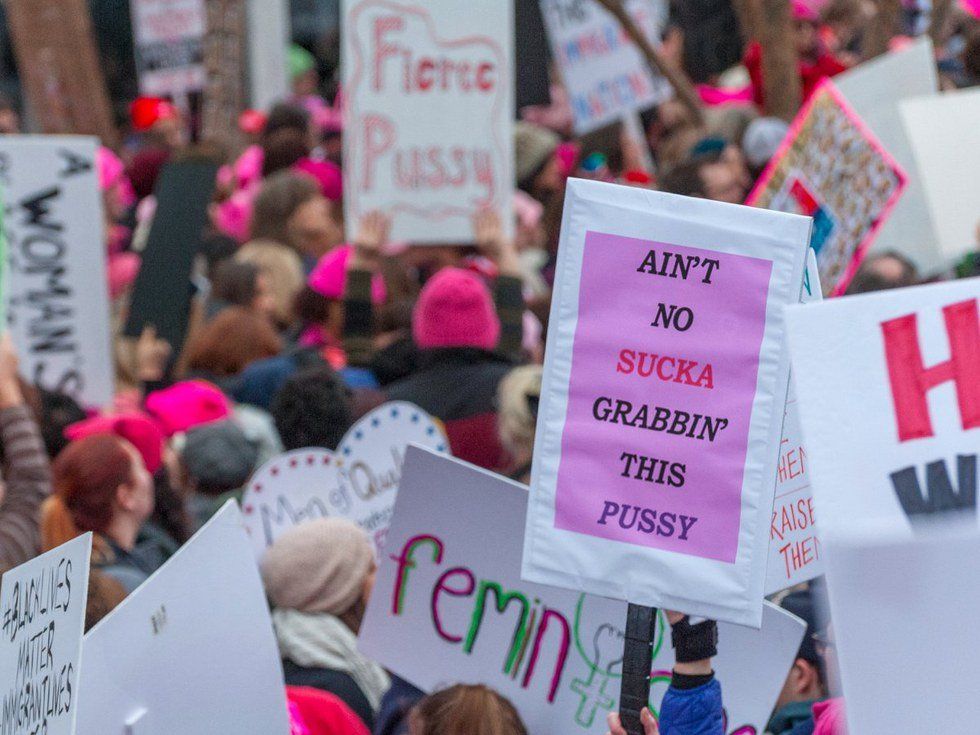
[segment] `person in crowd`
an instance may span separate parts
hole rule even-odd
[[[333,693],[345,702],[369,728],[373,727],[382,697],[390,685],[390,678],[380,666],[362,655],[357,648],[357,636],[373,586],[376,568],[373,548],[365,532],[349,520],[338,518],[323,518],[301,524],[283,533],[265,553],[260,563],[262,578],[273,609],[272,615],[287,684],[313,687]]]
[[[268,316],[251,308],[239,306],[230,306],[219,313],[197,333],[192,335],[185,346],[187,374],[223,385],[237,377],[245,367],[258,360],[278,355],[282,348],[282,341]]]
[[[409,725],[409,735],[528,735],[528,731],[512,703],[495,691],[483,685],[465,685],[459,684],[424,697],[411,711]]]
[[[498,394],[498,426],[501,442],[508,455],[510,469],[508,476],[520,482],[529,483],[536,424],[541,391],[542,369],[540,365],[526,365],[515,368],[507,374],[500,384]]]
[[[304,284],[303,263],[298,254],[286,245],[270,240],[252,240],[241,247],[234,256],[235,262],[254,265],[263,279],[267,283],[273,304],[272,315],[279,330],[286,330],[294,324],[296,318],[295,311],[295,301]]]
[[[561,141],[557,134],[545,128],[522,121],[515,124],[514,137],[515,144],[516,176],[518,188],[544,204],[563,187],[560,163],[555,154]]]
[[[248,309],[258,314],[276,318],[276,301],[269,277],[255,264],[228,259],[217,266],[206,310],[206,317],[211,320],[227,307],[236,306]]]
[[[300,686],[287,686],[286,690],[292,733],[296,735],[371,735],[363,721],[339,697],[319,689]]]
[[[335,450],[354,421],[351,391],[330,367],[324,364],[297,371],[287,379],[275,395],[270,409],[285,450],[318,447]]]
[[[86,602],[84,629],[86,633],[116,608],[127,597],[127,591],[117,580],[96,569],[90,569],[88,591]]]
[[[796,47],[799,57],[799,72],[804,102],[809,97],[824,78],[832,77],[846,70],[848,66],[829,51],[820,37],[820,16],[805,0],[792,0],[792,12]],[[759,41],[753,41],[747,48],[744,60],[744,64],[750,75],[755,103],[761,108],[765,109],[765,98],[762,63],[762,49]]]
[[[916,285],[919,281],[918,269],[909,259],[894,251],[888,251],[868,256],[862,263],[846,290],[846,294],[850,295],[906,287]]]
[[[94,532],[93,566],[117,581],[130,593],[144,582],[165,560],[156,544],[136,545],[140,529],[152,514],[154,506],[153,480],[144,463],[141,454],[133,444],[112,434],[94,434],[71,442],[56,458],[52,467],[54,494],[43,503],[41,525],[43,548],[49,550],[85,532]]]
[[[2,476],[0,483],[0,573],[29,560],[39,552],[40,541],[37,517],[42,504],[51,492],[51,476],[48,458],[36,421],[26,402],[18,374],[18,358],[8,331],[0,339],[0,447],[3,459]]]
[[[728,161],[723,160],[719,152],[703,155],[697,159],[677,166],[665,175],[660,182],[660,189],[665,192],[735,204],[743,203],[748,192],[746,179],[741,176]]]
[[[269,240],[293,247],[311,270],[316,260],[342,242],[343,233],[342,225],[336,217],[337,208],[332,206],[324,195],[320,186],[314,178],[306,174],[289,171],[281,171],[265,180],[255,201],[251,227],[251,238]]]
[[[74,398],[63,392],[52,391],[40,386],[31,384],[21,377],[19,383],[25,403],[31,410],[32,417],[41,434],[48,458],[53,459],[70,441],[63,435],[66,427],[87,418],[87,413]]]
[[[769,117],[761,117],[751,122],[741,140],[741,145],[752,179],[758,179],[785,139],[789,131],[789,124],[779,118]]]
[[[724,735],[725,718],[722,703],[721,687],[714,675],[711,660],[717,653],[718,631],[715,621],[706,620],[692,625],[688,617],[677,612],[668,612],[667,616],[671,627],[672,644],[675,651],[675,662],[670,685],[661,703],[659,723],[647,707],[641,711],[641,722],[646,735]],[[610,731],[607,735],[627,735],[617,713],[609,713],[608,720]]]

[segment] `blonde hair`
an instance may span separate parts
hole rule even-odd
[[[298,254],[289,247],[272,240],[254,240],[240,247],[234,258],[237,262],[249,263],[257,267],[260,273],[267,278],[274,301],[274,317],[281,326],[291,325],[294,319],[294,303],[297,295],[302,289],[305,283],[302,262]]]
[[[515,368],[508,373],[501,382],[498,389],[498,432],[502,445],[515,458],[531,455],[535,435],[536,417],[531,408],[530,400],[541,395],[542,366],[538,365],[528,365]]]

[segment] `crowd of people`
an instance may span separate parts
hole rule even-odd
[[[114,320],[117,394],[111,406],[90,407],[24,380],[9,335],[0,340],[0,438],[4,472],[0,492],[0,571],[11,568],[86,531],[95,533],[86,626],[94,625],[172,556],[227,498],[237,497],[259,465],[285,450],[314,446],[334,450],[354,421],[386,400],[410,400],[443,423],[453,456],[524,482],[529,480],[564,184],[571,175],[741,204],[788,131],[786,120],[764,116],[765,88],[759,43],[749,43],[742,63],[704,85],[705,114],[699,122],[675,99],[644,115],[646,141],[623,138],[616,151],[591,151],[572,135],[567,97],[556,82],[551,107],[523,110],[515,128],[514,238],[495,211],[477,212],[467,243],[421,247],[390,241],[391,220],[381,211],[344,223],[341,143],[344,132],[335,79],[320,79],[315,57],[295,46],[288,55],[294,94],[268,110],[247,112],[238,123],[251,144],[222,166],[194,274],[190,325],[184,344],[169,344],[149,325],[135,341],[120,334],[154,210],[153,188],[164,164],[185,157],[190,146],[185,113],[164,99],[135,100],[125,147],[99,154],[100,177],[105,205],[108,273]],[[366,533],[349,521],[332,518],[302,524],[280,537],[260,562],[282,660],[295,734],[516,735],[527,732],[514,706],[488,687],[457,685],[427,696],[357,651],[357,634],[372,591],[377,563]],[[771,735],[839,734],[844,726],[834,661],[832,628],[821,614],[821,585],[814,583],[779,596],[778,603],[807,622],[807,633],[769,722]],[[723,695],[712,669],[718,627],[670,615],[677,666],[657,718],[643,714],[646,735],[722,735]],[[793,24],[804,96],[823,78],[846,70],[859,61],[876,5],[862,0],[835,0],[819,5],[793,0]],[[944,88],[980,85],[980,21],[957,10],[936,56]],[[866,259],[847,291],[858,293],[977,273],[979,258],[969,258],[953,273],[924,273],[897,252],[879,252]],[[921,3],[906,3],[902,34],[896,29],[894,48],[920,30]],[[679,62],[684,39],[679,25],[667,24],[661,51]],[[5,134],[20,131],[19,109],[6,103],[0,117]],[[625,733],[616,714],[609,716],[611,733]]]

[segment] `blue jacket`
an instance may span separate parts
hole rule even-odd
[[[671,687],[667,690],[661,705],[659,725],[661,735],[725,735],[721,687],[716,678],[696,688],[682,690]]]

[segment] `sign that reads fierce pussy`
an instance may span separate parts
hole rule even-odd
[[[346,220],[353,224],[366,211],[383,210],[393,217],[393,238],[418,242],[456,242],[472,240],[471,215],[486,206],[499,210],[505,223],[510,223],[509,209],[513,180],[512,120],[514,116],[513,9],[511,0],[472,0],[463,7],[455,0],[428,0],[404,3],[387,0],[346,0],[344,5],[345,171],[350,183],[345,189]]]
[[[788,377],[788,361],[783,342],[782,306],[799,301],[810,223],[806,218],[586,181],[571,180],[565,206],[537,432],[523,571],[525,579],[758,627],[769,542],[769,524]]]

